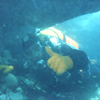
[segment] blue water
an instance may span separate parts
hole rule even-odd
[[[43,27],[41,28],[38,24],[38,18],[32,14],[33,8],[33,6],[35,10],[37,6],[36,3],[40,4],[41,9],[45,11],[52,9],[53,8],[47,9],[45,9],[45,5],[50,4],[49,0],[46,2],[42,2],[45,4],[41,6],[41,2],[34,2],[34,0],[30,1],[26,0],[30,3],[24,5],[20,4],[20,0],[13,2],[11,1],[13,0],[8,0],[10,1],[1,2],[0,7],[1,7],[0,12],[0,49],[0,65],[4,64],[5,65],[13,65],[14,67],[14,71],[10,72],[17,77],[17,78],[19,82],[18,86],[16,87],[5,85],[7,84],[2,82],[6,82],[2,78],[6,76],[4,75],[0,77],[2,77],[0,81],[1,85],[0,90],[0,98],[3,94],[7,94],[7,89],[14,93],[18,92],[20,91],[15,91],[17,87],[21,87],[24,92],[20,94],[23,95],[27,96],[28,100],[99,100],[95,97],[97,97],[100,99],[99,89],[96,90],[96,88],[99,88],[100,82],[100,73],[99,75],[100,70],[99,65],[100,67],[100,52],[99,54],[100,48],[100,32],[100,12],[91,13],[68,20],[61,23],[56,23],[56,24],[52,26],[55,27],[61,31],[64,34],[68,36],[74,40],[81,46],[82,46],[82,50],[86,53],[90,60],[94,60],[95,61],[97,65],[92,65],[90,76],[93,72],[95,74],[94,75],[89,81],[92,81],[89,83],[88,81],[85,83],[91,84],[89,85],[86,84],[86,88],[82,90],[84,86],[83,82],[83,87],[79,88],[76,84],[75,86],[69,83],[64,83],[65,78],[66,77],[61,76],[57,78],[54,72],[49,69],[46,66],[45,68],[46,62],[39,60],[42,56],[41,52],[41,46],[36,44],[32,47],[25,51],[23,49],[22,41],[23,37],[25,40],[30,39],[27,35],[31,36],[32,35],[33,36],[38,28],[40,29],[45,29]],[[62,82],[65,85],[60,85],[57,80],[62,78]],[[36,37],[30,37],[33,39],[30,43],[37,41]],[[25,15],[29,15],[28,18],[24,17]],[[52,82],[54,82],[54,87],[52,87]],[[48,56],[47,57],[42,59],[47,60]],[[20,5],[22,9],[18,9]],[[43,13],[41,12],[40,12],[36,14],[39,16],[39,13]],[[31,22],[31,19],[34,19],[33,22]],[[10,6],[8,2],[12,2],[10,4]],[[32,3],[31,7],[29,5]],[[24,3],[24,0],[21,1]],[[74,84],[73,81],[72,79],[72,83]],[[24,21],[22,20],[20,19],[24,19]],[[64,90],[64,86],[66,87]],[[43,55],[46,56],[46,54]],[[26,8],[29,7],[28,9]],[[7,10],[10,9],[9,11]],[[23,11],[24,8],[24,13]],[[19,16],[21,17],[16,17]],[[41,20],[43,19],[42,17]],[[42,66],[43,68],[40,67]],[[33,82],[32,84],[30,83]],[[56,87],[59,86],[61,87]],[[93,98],[95,99],[90,99]]]
[[[98,61],[99,64],[100,54],[99,52],[100,50],[99,46],[100,42],[99,38],[100,36],[99,28],[100,26],[100,11],[97,12],[93,13],[84,15],[70,20],[68,21],[63,22],[60,26],[61,26],[61,30],[65,31],[65,34],[69,36],[75,40],[76,41],[83,46],[83,48],[87,54],[88,54],[91,59],[99,60]],[[66,25],[66,29],[65,27]]]

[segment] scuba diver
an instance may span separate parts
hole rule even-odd
[[[24,56],[25,56],[27,61],[27,65],[31,67],[29,67],[30,71],[29,74],[36,79],[39,84],[44,91],[50,94],[52,94],[58,96],[68,96],[76,95],[77,93],[78,98],[81,91],[81,94],[87,91],[87,90],[91,92],[92,89],[96,90],[95,81],[91,80],[94,78],[91,75],[91,68],[89,64],[90,62],[85,52],[78,49],[80,48],[77,42],[76,42],[67,36],[63,35],[62,32],[52,27],[49,28],[41,31],[39,30],[35,32],[37,33],[33,34],[27,34],[22,40],[22,44],[24,52]],[[73,93],[74,91],[74,94],[70,94]],[[90,84],[91,83],[93,84]]]

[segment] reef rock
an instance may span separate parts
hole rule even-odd
[[[10,73],[8,74],[7,74],[5,78],[7,86],[10,87],[8,86],[12,87],[16,87],[18,84],[18,82],[17,77]]]

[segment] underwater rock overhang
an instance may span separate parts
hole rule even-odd
[[[2,0],[0,3],[0,26],[4,24],[4,23],[10,27],[9,24],[9,22],[12,26],[15,25],[33,25],[35,27],[40,27],[40,28],[44,27],[48,27],[53,25],[57,23],[63,22],[63,21],[71,19],[75,17],[89,13],[95,12],[100,10],[100,0],[62,0],[64,1],[60,0],[42,0],[10,0],[8,3],[8,0]]]

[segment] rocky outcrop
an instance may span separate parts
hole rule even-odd
[[[58,0],[26,0],[1,0],[0,5],[0,24],[1,26],[6,25],[8,26],[13,25],[33,25],[33,27],[48,27],[54,25],[54,24],[62,22],[84,14],[89,13],[95,12],[100,10],[100,1],[98,0]]]

